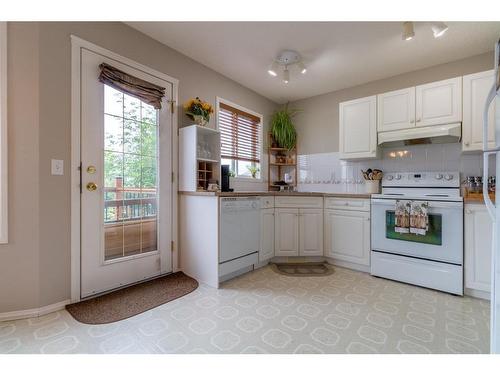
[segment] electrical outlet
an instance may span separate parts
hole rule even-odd
[[[63,160],[59,160],[53,159],[51,161],[51,174],[54,175],[63,175],[64,173],[64,164]]]

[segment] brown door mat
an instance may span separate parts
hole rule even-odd
[[[183,296],[195,290],[198,286],[198,282],[194,279],[181,272],[177,272],[159,278],[131,286],[100,296],[87,300],[65,306],[67,310],[77,321],[88,324],[100,324],[111,323],[131,317],[178,298]]]
[[[312,276],[325,276],[333,274],[334,270],[326,263],[314,263],[273,263],[272,268],[278,273],[289,276],[309,277]]]

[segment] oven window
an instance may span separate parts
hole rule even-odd
[[[428,229],[425,235],[410,233],[400,233],[395,231],[395,211],[386,211],[386,238],[390,239],[407,241],[442,246],[442,215],[438,214],[428,214]]]

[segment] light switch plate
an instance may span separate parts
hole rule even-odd
[[[63,175],[64,173],[64,164],[63,160],[52,159],[51,162],[51,174],[54,175]]]

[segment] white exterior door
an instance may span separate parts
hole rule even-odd
[[[81,55],[81,298],[87,297],[172,271],[172,264],[170,247],[172,235],[172,114],[167,101],[173,97],[173,85],[159,78],[83,48]],[[103,61],[134,76],[167,88],[161,110],[157,110],[135,98],[98,82],[99,66]]]
[[[465,209],[464,232],[465,254],[465,287],[471,289],[490,292],[491,286],[491,259],[492,237],[492,220],[485,206],[481,204],[479,205],[467,205]]]
[[[416,126],[421,127],[426,126],[439,125],[458,122],[462,122],[462,77],[458,77],[451,79],[445,80],[422,85],[416,87]]]
[[[412,87],[404,89],[385,93],[377,96],[377,129],[379,132],[390,131],[415,127],[415,87]]]
[[[336,210],[325,210],[325,255],[334,259],[366,266],[370,265],[370,212],[363,212]]]
[[[483,115],[486,102],[487,96],[494,82],[494,70],[482,72],[463,76],[463,115],[462,132],[463,138],[462,143],[463,151],[475,151],[482,150],[483,142]],[[495,117],[495,100],[490,105],[489,111],[488,132],[488,148],[495,148]]]
[[[299,209],[294,209],[281,208],[275,210],[275,256],[299,256]]]
[[[339,132],[340,142],[339,146],[342,159],[373,158],[377,156],[377,136],[376,95],[368,97],[345,102],[339,104]]]
[[[261,231],[260,229],[261,236],[259,256],[259,261],[265,261],[274,257],[274,253],[275,231],[274,229],[275,225],[275,219],[274,208],[270,208],[266,209],[262,209],[261,212]]]
[[[299,209],[299,256],[323,256],[323,209]]]

